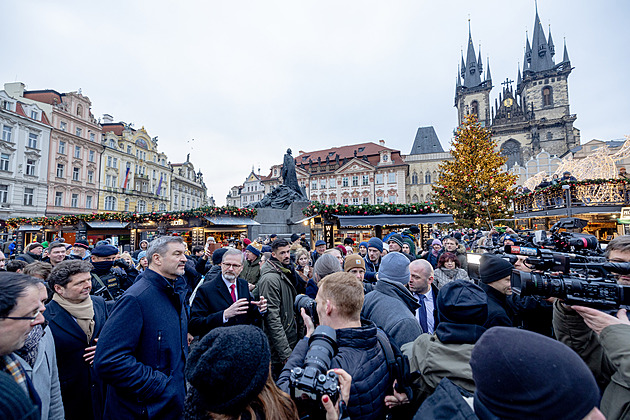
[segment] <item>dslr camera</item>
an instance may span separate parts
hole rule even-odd
[[[298,318],[302,308],[305,309],[306,314],[312,318],[313,324],[317,326],[319,323],[316,304],[315,300],[304,294],[296,295],[294,306],[295,313]]]

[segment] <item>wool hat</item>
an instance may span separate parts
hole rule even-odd
[[[95,247],[92,251],[92,255],[94,256],[101,257],[105,257],[118,254],[118,252],[119,252],[117,248],[111,245],[100,244]]]
[[[47,248],[49,244],[48,241],[44,241],[40,244],[45,248]]]
[[[85,249],[89,249],[89,245],[86,239],[80,239],[78,241],[77,239],[73,245],[75,247],[80,247]]]
[[[40,418],[39,410],[37,406],[33,404],[28,395],[8,373],[0,372],[0,394],[3,398],[0,398],[0,418],[10,420],[36,420]]]
[[[341,253],[344,258],[347,254],[347,249],[342,245],[337,245],[336,247]]]
[[[193,348],[188,358],[185,370],[186,378],[191,387],[186,400],[186,411],[194,407],[201,412],[207,411],[223,414],[238,415],[263,389],[268,379],[270,367],[270,351],[267,337],[259,328],[249,325],[238,325],[213,329]]]
[[[326,242],[323,240],[317,240],[315,244],[315,248],[316,247],[323,245],[326,245]]]
[[[584,418],[593,408],[599,405],[600,395],[595,379],[587,366],[578,354],[562,343],[539,334],[521,329],[504,327],[494,327],[487,330],[476,343],[471,355],[470,364],[476,388],[474,403],[476,413],[489,412],[498,418],[521,419],[551,419],[564,420]],[[480,415],[482,419],[488,417]]]
[[[223,256],[228,249],[227,247],[223,248],[220,248],[215,250],[212,254],[212,263],[213,265],[217,265],[221,264],[223,257]]]
[[[373,237],[369,239],[367,248],[369,249],[371,247],[376,248],[379,252],[383,253],[383,243],[381,239],[377,237]]]
[[[297,233],[293,233],[291,236],[291,242],[295,242],[295,241],[299,240],[300,237],[299,236]]]
[[[435,245],[439,245],[442,246],[442,242],[439,238],[435,238],[431,243],[431,246]]]
[[[247,245],[251,244],[251,240],[247,238],[244,238],[243,240],[243,244],[247,246]]]
[[[474,324],[483,326],[487,320],[488,313],[487,300],[487,295],[484,290],[470,281],[462,280],[456,280],[446,284],[441,288],[437,298],[436,304],[438,311],[438,318],[440,322],[448,322],[458,324]]]
[[[420,230],[418,226],[411,226],[409,229],[410,232],[415,235],[420,233]]]
[[[454,232],[453,235],[453,237],[459,241],[461,241],[462,237],[462,233],[460,232]]]
[[[502,279],[508,276],[510,276],[514,267],[511,263],[499,257],[492,254],[485,253],[481,256],[479,268],[480,278],[481,282],[488,284]]]
[[[277,234],[271,234],[269,238],[272,240],[276,238],[277,238]]]
[[[318,258],[313,267],[313,272],[317,275],[320,280],[328,275],[333,273],[342,271],[341,265],[338,258],[331,254],[324,254]]]
[[[367,250],[368,246],[368,242],[362,241],[364,242],[360,242],[359,247],[360,248],[362,246],[364,246]]]
[[[246,248],[246,251],[250,251],[251,252],[258,257],[259,255],[260,257],[261,253],[262,245],[257,243],[258,242],[253,242],[249,244],[248,244]]]
[[[354,245],[354,243],[355,243],[353,239],[349,237],[345,237],[343,243],[345,245]]]
[[[40,247],[44,247],[43,246],[41,243],[37,242],[33,242],[33,243],[28,244],[25,249],[25,252],[27,252],[31,251],[36,248]]]
[[[272,249],[270,245],[263,245],[261,249],[261,253],[270,252],[272,252]]]
[[[354,268],[361,268],[365,271],[365,261],[361,255],[357,254],[349,254],[351,255],[347,255],[344,261],[344,271],[347,272]]]
[[[388,245],[389,243],[390,242],[394,242],[400,246],[402,248],[404,242],[401,234],[395,234],[393,236],[392,234],[388,240]]]
[[[404,284],[408,284],[410,276],[409,267],[410,261],[406,256],[398,252],[393,252],[388,254],[382,258],[378,273],[379,280],[381,279],[398,282]]]
[[[145,251],[141,251],[142,252],[138,253],[138,257],[137,255],[138,262],[141,258],[146,258],[147,256],[147,252]]]

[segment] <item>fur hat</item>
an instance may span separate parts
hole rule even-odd
[[[344,261],[344,271],[347,272],[354,268],[361,268],[365,271],[365,260],[358,254],[349,254],[351,255],[347,255]]]
[[[405,285],[409,282],[410,275],[409,268],[410,261],[406,256],[398,252],[387,253],[389,254],[382,258],[378,273],[379,280],[382,279],[401,283]]]
[[[511,263],[497,256],[486,253],[481,256],[479,268],[480,278],[481,282],[488,284],[502,279],[508,276],[510,276],[514,267]]]

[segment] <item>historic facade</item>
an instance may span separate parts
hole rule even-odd
[[[187,210],[208,205],[207,193],[207,189],[203,179],[203,175],[200,171],[196,173],[194,166],[190,161],[190,153],[184,163],[179,163],[171,164],[173,171],[171,185],[171,207],[173,211],[182,210]]]
[[[0,92],[0,219],[5,220],[12,217],[36,217],[45,215],[47,198],[48,161],[51,125],[43,109],[35,104],[22,102],[13,98],[5,90]]]
[[[458,123],[461,124],[467,114],[476,114],[483,125],[490,128],[502,154],[507,157],[507,164],[509,169],[516,165],[523,166],[528,160],[544,150],[553,155],[561,155],[580,144],[580,131],[572,126],[578,116],[571,114],[568,93],[568,78],[572,69],[565,43],[562,59],[557,65],[554,58],[556,52],[550,29],[546,37],[536,10],[532,42],[527,37],[522,70],[518,69],[516,87],[512,88],[513,81],[508,79],[504,82],[502,91],[491,107],[490,94],[492,83],[489,67],[482,77],[481,51],[476,57],[470,27],[466,61],[462,58],[456,84],[455,105],[458,111]]]
[[[265,186],[265,181],[269,181],[271,177],[269,176],[265,177],[255,173],[253,168],[242,185],[232,187],[226,198],[226,205],[242,208],[246,207],[262,199],[264,195],[272,191],[281,181],[278,175],[276,175],[276,180],[280,180],[272,186],[269,182]],[[281,165],[274,165],[274,167],[281,167]],[[278,168],[275,173],[279,173]]]

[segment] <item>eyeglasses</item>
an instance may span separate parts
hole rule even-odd
[[[242,267],[242,264],[237,264],[221,263],[221,264],[227,268],[231,268],[236,269]]]
[[[36,315],[28,317],[26,316],[22,317],[18,317],[6,316],[0,317],[0,319],[22,320],[29,320],[31,323],[36,321],[36,320],[41,313],[42,315],[42,311],[37,311]]]

